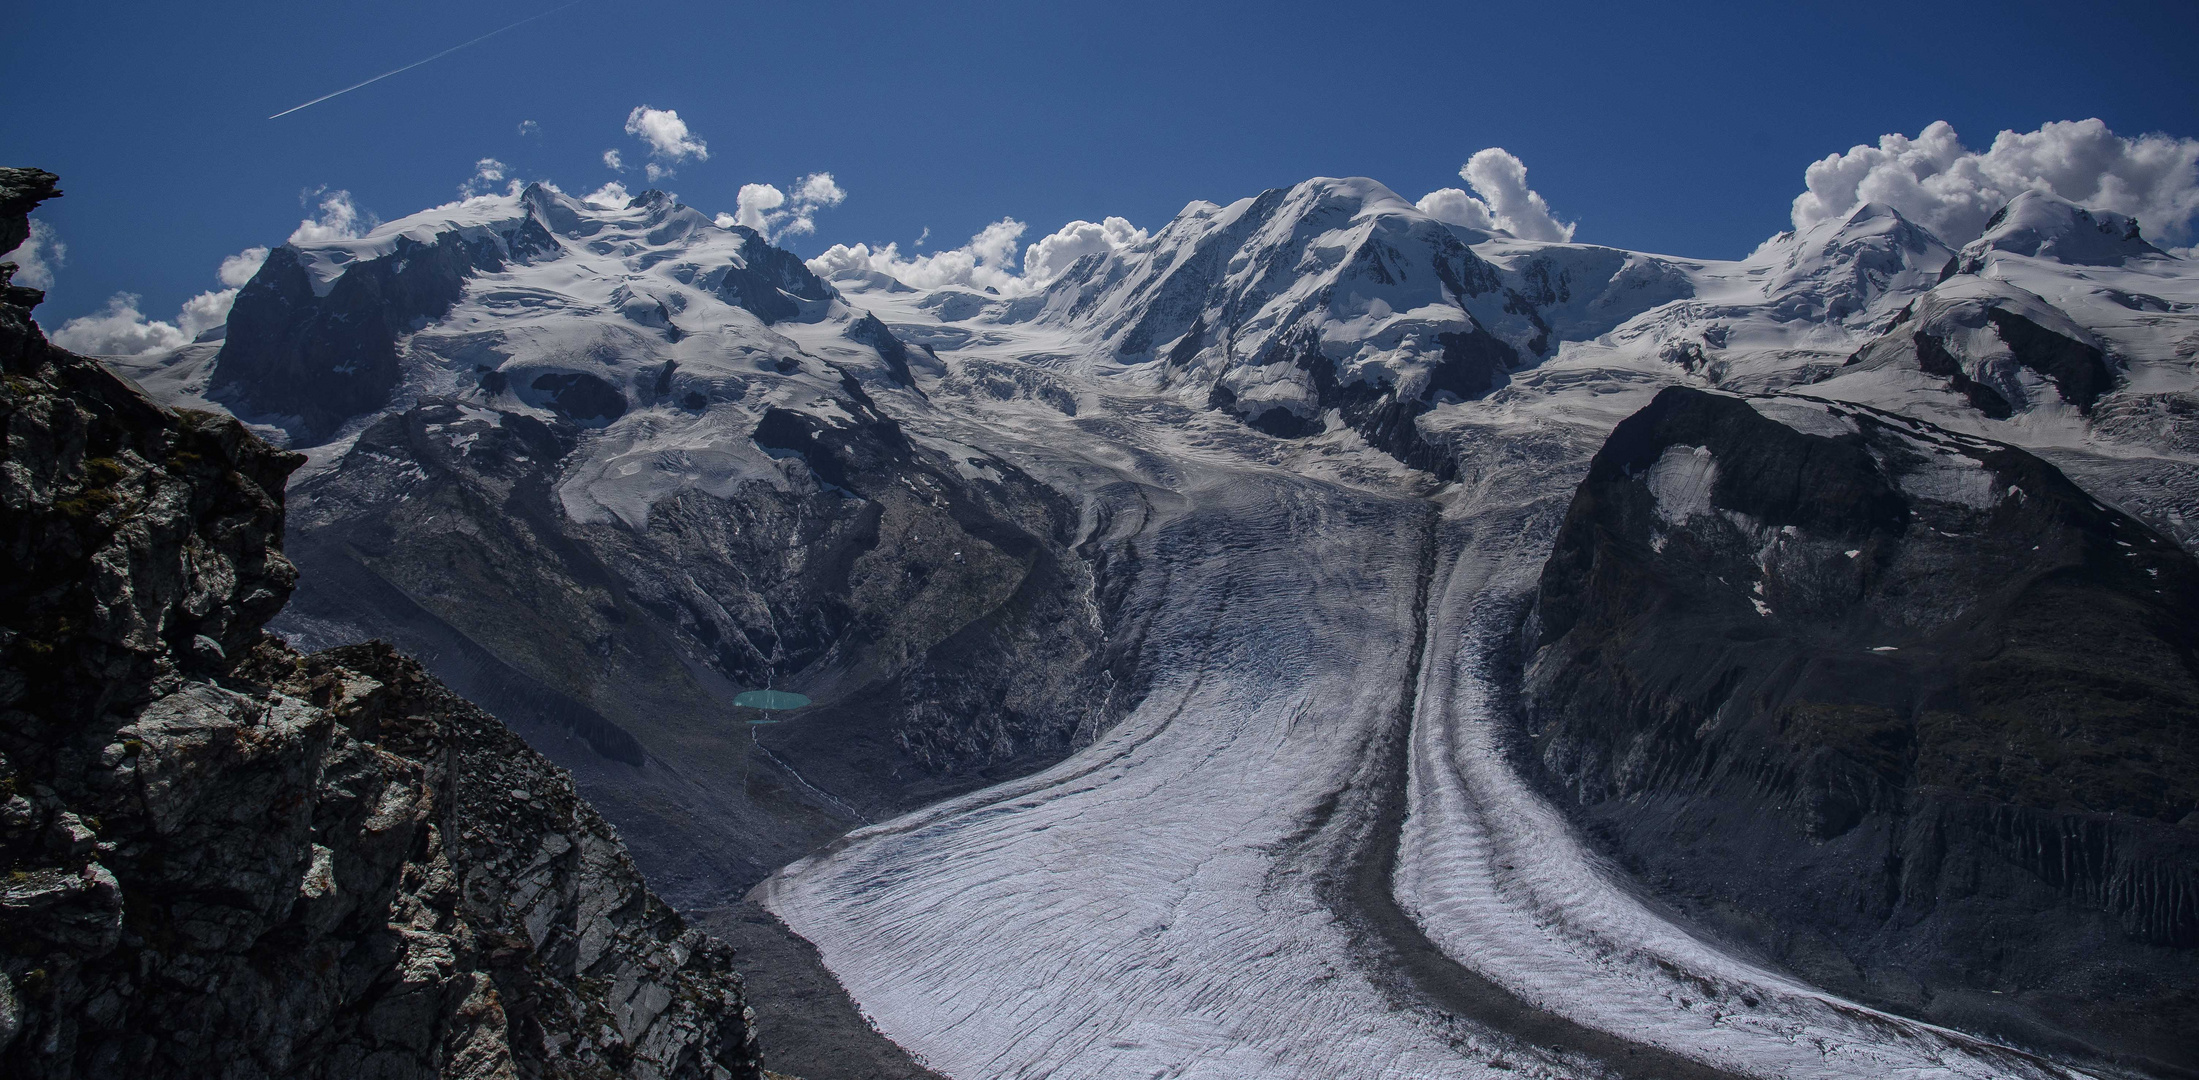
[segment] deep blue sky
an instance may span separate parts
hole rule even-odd
[[[713,153],[664,185],[704,210],[731,210],[738,185],[830,170],[851,197],[790,246],[808,255],[835,241],[911,242],[924,227],[948,247],[1004,214],[1031,223],[1033,239],[1070,219],[1116,214],[1155,229],[1190,199],[1229,200],[1314,175],[1372,175],[1410,198],[1457,182],[1456,169],[1477,148],[1503,145],[1526,161],[1531,182],[1586,241],[1696,256],[1737,257],[1780,228],[1810,160],[1945,118],[1979,149],[1999,130],[2099,115],[2117,132],[2199,135],[2199,4],[1882,3],[1693,5],[1679,14],[1661,4],[1163,3],[584,3],[434,63],[276,121],[267,115],[555,5],[556,0],[76,2],[20,8],[0,44],[7,104],[0,112],[0,158],[59,171],[68,196],[41,212],[70,250],[41,320],[51,327],[124,289],[144,294],[147,314],[169,318],[182,298],[211,287],[220,257],[255,243],[280,243],[301,217],[300,191],[320,185],[350,189],[362,208],[391,219],[447,200],[483,155],[580,193],[612,178],[598,159],[607,147],[643,158],[621,123],[635,104],[676,109]]]

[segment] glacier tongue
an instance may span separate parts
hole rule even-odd
[[[1086,493],[1089,519],[1140,521],[1128,545],[1148,567],[1128,608],[1153,685],[1137,710],[1093,745],[1051,770],[858,831],[761,885],[763,902],[808,940],[884,1034],[957,1080],[998,1077],[1372,1077],[1633,1075],[1620,1054],[1661,1055],[1703,1075],[1990,1077],[2068,1075],[1987,1043],[1832,998],[1702,943],[1636,899],[1572,837],[1564,818],[1512,774],[1500,749],[1494,658],[1541,561],[1586,448],[1576,445],[1431,499],[1408,476],[1345,468],[1336,460],[1380,455],[1342,442],[1291,461],[1260,454],[1261,440],[1220,437],[1109,386],[1079,396],[1104,403],[1114,437],[1135,454],[1076,460],[1077,421],[1026,402],[957,402],[1021,434],[1025,466]],[[1394,880],[1399,901],[1448,960],[1484,975],[1534,1009],[1613,1035],[1633,1048],[1602,1062],[1430,1004],[1381,967],[1358,917],[1334,903],[1337,884],[1381,837],[1385,750],[1409,722],[1411,770]]]
[[[766,884],[769,906],[810,941],[885,1032],[951,1076],[1478,1076],[1427,1017],[1391,1011],[1348,953],[1346,932],[1314,895],[1311,876],[1290,864],[1330,802],[1347,793],[1361,755],[1395,714],[1412,659],[1414,610],[1427,508],[1395,493],[1350,490],[1244,462],[1204,467],[1177,491],[1144,496],[1162,508],[1133,542],[1142,558],[1168,571],[1148,578],[1139,598],[1155,680],[1141,707],[1093,746],[1050,771],[861,832]]]

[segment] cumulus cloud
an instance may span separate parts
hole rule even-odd
[[[138,309],[140,296],[130,293],[117,293],[109,299],[106,308],[99,313],[70,320],[52,335],[52,340],[61,347],[84,354],[104,356],[128,356],[177,347],[191,340],[178,326],[164,321],[148,321]]]
[[[814,271],[826,275],[849,269],[878,271],[920,288],[960,285],[989,289],[1011,296],[1041,290],[1086,255],[1117,251],[1147,241],[1149,234],[1121,217],[1109,217],[1100,222],[1074,221],[1022,249],[1022,269],[1018,271],[1018,245],[1028,226],[1007,217],[987,227],[960,247],[905,257],[893,242],[877,248],[866,244],[836,245],[808,263]],[[931,233],[927,226],[914,246],[921,247]]]
[[[1029,284],[1038,285],[1050,282],[1084,256],[1096,253],[1110,253],[1148,240],[1148,234],[1123,218],[1110,216],[1102,222],[1074,221],[1029,246],[1024,255],[1024,276]]]
[[[602,155],[603,165],[615,172],[623,172],[625,168],[620,152],[615,149],[606,149]]]
[[[624,185],[616,180],[606,183],[596,191],[584,197],[582,202],[609,209],[623,209],[631,203],[631,197]]]
[[[1026,225],[1013,218],[1004,218],[990,224],[957,249],[904,258],[896,243],[875,249],[867,244],[835,244],[809,262],[810,270],[825,276],[840,271],[875,271],[892,275],[917,288],[938,288],[942,286],[968,286],[993,289],[998,293],[1023,293],[1026,284],[1016,270],[1016,241],[1023,237]]]
[[[459,192],[462,198],[470,198],[493,191],[496,184],[505,181],[507,165],[491,157],[477,160],[474,175],[460,185]]]
[[[1442,188],[1424,195],[1416,204],[1420,210],[1441,221],[1451,224],[1483,231],[1491,231],[1499,228],[1491,215],[1487,204],[1462,189],[1456,188]]]
[[[301,196],[301,201],[310,204],[317,198],[318,216],[302,220],[287,240],[293,244],[311,244],[358,238],[377,224],[376,219],[358,209],[347,190],[329,190],[324,187],[310,190]]]
[[[1007,218],[988,226],[962,247],[904,258],[893,243],[875,249],[865,244],[835,245],[808,263],[815,272],[827,276],[843,270],[869,270],[888,274],[914,287],[931,288],[955,284],[1012,293],[1025,291],[1025,282],[1016,270],[1017,242],[1026,230],[1026,224]]]
[[[793,184],[791,194],[771,184],[745,184],[738,190],[735,213],[718,215],[717,222],[722,228],[738,224],[755,230],[771,240],[815,232],[815,212],[841,204],[848,196],[827,171],[804,176]]]
[[[642,104],[634,108],[627,119],[624,130],[647,144],[653,157],[660,160],[651,162],[646,171],[651,182],[672,174],[671,166],[691,158],[702,162],[709,159],[706,143],[693,135],[675,110],[658,110]]]
[[[783,206],[787,200],[785,194],[773,185],[752,183],[743,185],[738,192],[733,218],[736,223],[761,232],[766,232],[768,228],[768,215]]]
[[[141,297],[133,293],[116,293],[101,312],[67,321],[53,336],[54,341],[66,348],[91,355],[126,356],[174,348],[193,341],[208,330],[224,325],[240,289],[256,274],[269,255],[269,247],[256,246],[223,259],[216,274],[224,289],[205,291],[183,302],[175,322],[148,319],[140,309]]]
[[[13,278],[15,284],[38,289],[51,289],[55,283],[54,271],[65,264],[67,250],[54,231],[42,220],[33,219],[29,223],[29,236],[13,250],[0,257],[0,261],[11,261],[19,266]]]
[[[254,246],[234,255],[224,258],[217,272],[219,280],[225,285],[234,288],[242,287],[257,273],[268,257],[270,249],[264,246]]]
[[[267,258],[270,249],[264,246],[257,246],[224,258],[217,271],[217,277],[226,288],[204,292],[184,302],[176,324],[185,337],[193,340],[206,331],[224,324],[239,290],[256,274]]]
[[[1518,157],[1501,148],[1491,147],[1476,152],[1458,172],[1474,193],[1455,188],[1442,188],[1423,197],[1417,204],[1422,211],[1445,222],[1481,230],[1501,229],[1523,239],[1550,242],[1570,242],[1577,224],[1558,221],[1543,197],[1527,186],[1526,168]]]
[[[2043,190],[2082,205],[2119,212],[2138,218],[2149,236],[2172,242],[2190,237],[2199,204],[2199,139],[2152,134],[2123,138],[2097,119],[2046,123],[2034,132],[2001,131],[1983,153],[1965,147],[1950,124],[1940,120],[1913,137],[1893,133],[1810,164],[1805,174],[1806,191],[1794,200],[1791,219],[1797,229],[1848,214],[1867,201],[1887,204],[1957,247],[1981,235],[1990,216],[2016,194],[2029,189]]]
[[[540,135],[540,126],[535,120],[522,120],[517,127],[517,134],[521,137]]]
[[[178,314],[177,327],[185,340],[194,340],[201,334],[215,327],[224,325],[238,292],[235,288],[201,293],[185,301]]]

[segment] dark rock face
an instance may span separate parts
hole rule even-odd
[[[1885,414],[1791,398],[1757,403],[1674,387],[1615,429],[1574,499],[1528,621],[1523,695],[1535,763],[1621,861],[1701,917],[1834,989],[2047,1048],[2165,1073],[2199,1066],[2199,803],[2199,565],[2139,523],[2099,505],[2031,454]]]
[[[540,375],[532,383],[532,389],[547,395],[547,405],[565,419],[584,426],[601,427],[623,415],[627,409],[627,398],[618,389],[599,377],[583,372]]]
[[[293,445],[308,446],[328,438],[347,419],[386,406],[401,377],[400,339],[420,320],[439,320],[460,299],[466,279],[477,272],[500,272],[508,260],[530,261],[553,257],[561,251],[535,211],[503,232],[469,236],[456,230],[439,234],[430,243],[399,236],[391,253],[347,267],[322,296],[317,296],[297,250],[286,245],[275,249],[252,280],[240,290],[230,314],[224,346],[215,363],[213,382],[217,398],[242,413],[287,417]]]
[[[278,546],[284,523],[283,482],[300,458],[268,447],[230,419],[161,409],[96,363],[48,346],[21,307],[0,306],[0,536],[11,568],[0,589],[0,1072],[10,1077],[761,1077],[731,950],[693,930],[645,887],[613,830],[574,794],[570,778],[388,647],[366,644],[304,658],[262,632],[296,579]]]
[[[814,274],[798,256],[768,243],[760,234],[743,226],[734,227],[743,237],[741,255],[744,265],[726,267],[714,291],[728,303],[753,313],[767,325],[802,317],[805,304],[822,304],[836,295],[829,285]]]
[[[0,168],[0,253],[11,252],[29,237],[28,213],[41,201],[61,196],[56,175],[39,169],[15,168]],[[42,291],[12,284],[12,275],[19,268],[13,263],[0,263],[0,303],[27,309],[35,306],[45,298]]]
[[[386,636],[580,775],[584,791],[618,824],[655,885],[680,905],[717,904],[853,825],[1045,766],[1085,744],[1137,700],[1130,646],[1108,641],[1111,569],[1136,565],[1128,553],[1078,543],[1076,507],[1004,461],[956,461],[909,438],[851,378],[838,384],[838,416],[768,409],[750,436],[787,474],[784,487],[753,481],[719,494],[691,489],[654,501],[643,520],[576,520],[559,498],[581,427],[433,400],[375,422],[336,467],[295,487],[288,550],[303,571],[299,598],[276,626],[294,639],[327,642]],[[799,690],[820,702],[783,722],[751,730],[732,701],[739,691],[768,685]]]
[[[386,405],[400,377],[398,341],[413,319],[440,317],[458,298],[473,254],[454,236],[426,245],[401,238],[399,252],[349,269],[323,297],[315,297],[307,270],[292,247],[275,248],[259,272],[239,293],[230,315],[225,343],[215,365],[216,394],[242,412],[294,417],[295,443],[308,446],[329,436],[345,419]]]

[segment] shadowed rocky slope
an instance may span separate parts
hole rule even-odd
[[[1718,926],[1830,988],[2043,1048],[2178,1076],[2199,1067],[2199,978],[2194,978],[2199,919],[2199,565],[2143,525],[2099,504],[2029,453],[1872,410],[1795,398],[1745,400],[1674,388],[1616,428],[1578,492],[1544,573],[1529,624],[1525,695],[1533,754],[1591,831],[1647,880]]]
[[[301,458],[268,447],[227,417],[162,409],[96,363],[49,346],[27,317],[36,292],[10,287],[1,306],[0,534],[8,570],[0,584],[0,1072],[10,1077],[759,1077],[759,1065],[730,949],[691,929],[644,886],[614,831],[574,793],[570,778],[386,646],[362,645],[301,657],[260,629],[288,597],[296,574],[281,552],[283,482]],[[20,239],[29,207],[56,194],[50,173],[0,170],[0,240]]]

